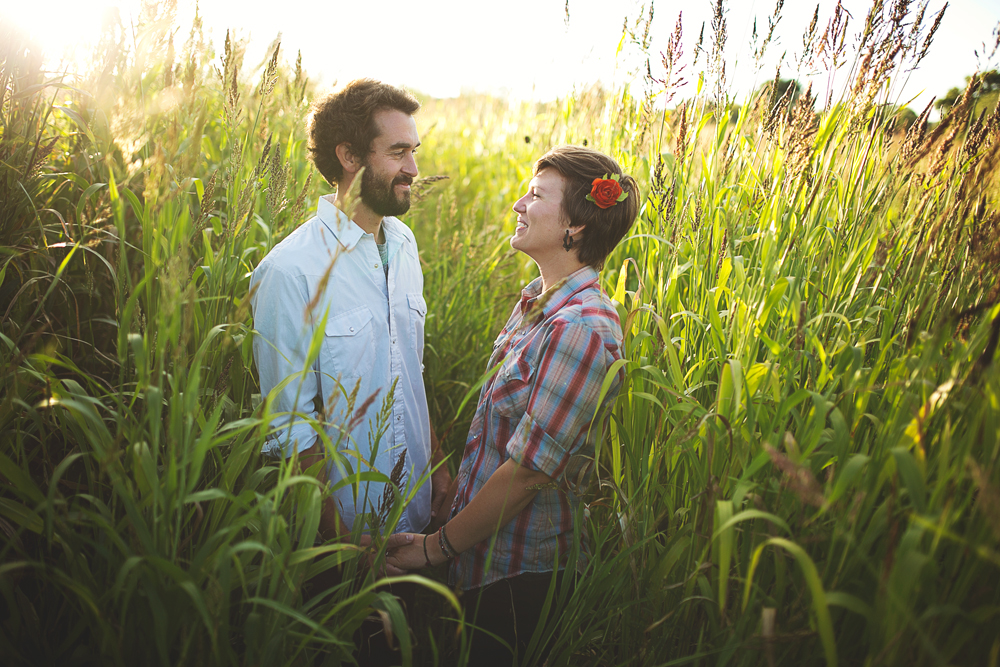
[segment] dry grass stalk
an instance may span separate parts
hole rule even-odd
[[[948,113],[935,128],[927,138],[923,144],[910,159],[909,166],[912,166],[928,155],[945,133],[951,130],[948,134],[952,143],[957,135],[961,121],[967,114],[974,99],[973,95],[980,85],[977,77],[973,77],[960,100],[952,106]],[[941,157],[943,151],[939,150],[935,162]]]
[[[679,12],[674,30],[668,38],[666,51],[661,51],[661,64],[665,73],[662,79],[654,77],[649,69],[649,63],[647,59],[647,77],[651,82],[660,84],[665,95],[664,104],[669,105],[676,93],[676,89],[684,85],[686,81],[683,76],[684,65],[679,64],[683,55],[682,38],[682,12]]]
[[[400,485],[402,481],[405,468],[405,463],[407,451],[403,448],[390,473],[390,482],[384,485],[382,497],[380,499],[377,510],[377,520],[380,527],[385,525],[395,500],[395,496],[400,492]]]
[[[819,120],[817,114],[813,110],[815,98],[811,95],[812,85],[811,81],[806,92],[800,96],[792,111],[787,151],[789,162],[788,166],[789,184],[804,174],[808,178],[808,172],[814,147],[815,138],[819,128]]]
[[[916,68],[919,64],[926,56],[933,40],[934,36],[939,28],[949,4],[945,3],[935,16],[935,19],[922,44],[921,49],[914,60],[912,67]]]
[[[211,214],[214,210],[213,205],[218,169],[212,175],[206,185],[201,199],[199,205],[199,215],[194,225],[195,235],[199,234],[205,227]]]
[[[782,484],[793,492],[802,502],[815,507],[822,507],[826,501],[819,483],[815,478],[810,469],[806,466],[795,463],[785,455],[779,452],[769,445],[764,445],[765,450],[771,459],[773,464],[783,473],[784,477]]]
[[[837,4],[824,32],[820,38],[816,56],[820,61],[825,69],[835,70],[844,64],[845,42],[847,31],[847,26],[852,16],[842,7],[842,1],[838,0]]]
[[[985,116],[987,111],[985,107],[969,130],[958,161],[963,164],[969,161],[969,166],[974,166],[986,153],[980,152],[980,148],[990,149],[995,142],[1000,130],[1000,99],[989,117]]]
[[[705,50],[703,49],[704,39],[704,33],[705,25],[703,21],[700,31],[698,39],[694,48],[694,59],[691,67],[696,67],[701,53]]]
[[[425,198],[430,192],[434,184],[450,178],[446,175],[434,175],[418,179],[413,182],[411,189],[411,196],[414,202],[418,202]]]
[[[688,115],[688,109],[687,100],[681,104],[678,111],[680,114],[680,121],[678,129],[675,150],[676,159],[682,162],[685,160],[687,145]]]
[[[798,66],[801,71],[807,63],[812,63],[817,44],[817,28],[819,16],[819,5],[817,4],[815,8],[814,14],[809,25],[804,33],[802,38],[803,50],[798,59]]]
[[[1000,490],[990,483],[990,475],[979,466],[974,459],[970,457],[965,461],[971,477],[977,488],[976,505],[979,512],[987,521],[996,538],[1000,541]]]
[[[753,52],[755,63],[759,64],[772,40],[774,32],[781,19],[784,0],[776,0],[775,8],[772,13],[768,18],[768,31],[761,43],[757,47],[757,32],[756,19],[754,20],[752,36]]]
[[[258,90],[261,97],[264,98],[268,97],[273,90],[278,80],[278,73],[277,69],[280,46],[280,39],[275,45],[270,59],[263,74],[261,83]]]
[[[272,219],[284,210],[289,202],[285,196],[287,187],[287,177],[289,169],[288,163],[283,161],[280,141],[271,152],[271,157],[267,167],[268,181],[268,187],[266,201],[266,205]]]
[[[932,98],[928,103],[925,108],[907,130],[904,138],[900,152],[900,161],[911,169],[914,163],[913,159],[925,136],[930,112],[936,98]]]
[[[726,85],[726,63],[724,51],[728,35],[725,15],[726,11],[723,0],[717,0],[713,5],[712,28],[712,51],[709,65],[710,73],[714,80],[714,98],[716,105],[720,108],[726,108],[728,101],[728,93]]]
[[[920,35],[929,0],[923,0],[917,8],[917,12],[912,21],[905,40],[905,50],[915,56],[919,53],[918,49],[920,45]]]
[[[783,94],[779,96],[780,80],[780,65],[776,70],[774,79],[758,99],[762,102],[767,99],[765,111],[763,115],[763,129],[768,139],[773,140],[777,134],[781,119],[785,116],[794,92],[794,85],[787,86]]]
[[[304,209],[306,196],[309,190],[313,176],[313,172],[310,172],[307,177],[306,182],[296,199],[292,207],[290,214],[290,218],[293,222],[298,223]]]

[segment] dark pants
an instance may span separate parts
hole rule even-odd
[[[398,649],[399,643],[398,636],[394,636],[391,646],[381,618],[369,616],[356,631],[353,638],[356,648],[353,656],[358,662],[359,667],[389,667],[402,664],[402,655]],[[378,591],[387,591],[398,598],[408,617],[412,615],[415,605],[417,585],[409,582],[398,582],[389,586],[378,587]],[[343,582],[343,573],[340,567],[334,567],[315,577],[306,584],[306,597],[320,593]],[[407,630],[393,629],[397,632]]]
[[[548,621],[557,610],[554,597],[547,619],[540,619],[541,614],[553,574],[549,573],[527,573],[493,583],[481,588],[469,590],[463,597],[466,621],[478,628],[472,632],[469,666],[507,667],[514,664],[514,658],[507,646],[516,651],[519,666],[525,666],[524,658],[533,634],[539,623]],[[531,664],[541,665],[547,657],[552,645],[551,639],[541,649],[541,653],[536,649]],[[562,585],[564,571],[558,571],[556,590],[557,595]],[[479,629],[495,634],[506,646]]]
[[[402,655],[398,649],[399,643],[398,637],[394,637],[390,646],[382,620],[369,617],[356,632],[354,638],[357,648],[355,656],[360,667],[388,667],[402,664]],[[416,584],[405,582],[399,582],[389,586],[379,587],[380,591],[388,591],[399,599],[408,618],[412,618],[415,604],[416,592]],[[403,628],[394,628],[395,632],[408,632]]]

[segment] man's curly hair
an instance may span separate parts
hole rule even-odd
[[[420,107],[420,103],[409,93],[397,87],[374,80],[365,78],[352,81],[340,89],[327,95],[313,103],[308,121],[308,150],[310,158],[323,177],[332,185],[338,183],[343,175],[343,168],[336,154],[336,147],[343,142],[349,144],[354,155],[363,158],[370,153],[372,143],[378,135],[378,129],[374,117],[378,110],[397,110],[412,116]]]

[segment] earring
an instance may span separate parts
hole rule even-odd
[[[574,240],[570,233],[568,228],[565,233],[563,243],[563,247],[567,252],[571,251],[573,246]]]

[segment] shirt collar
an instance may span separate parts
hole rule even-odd
[[[336,195],[331,194],[320,197],[317,207],[317,216],[344,247],[348,251],[352,250],[364,232],[357,224],[348,218],[346,214],[335,205]]]
[[[580,291],[597,283],[599,277],[597,271],[591,266],[584,266],[568,276],[551,288],[546,294],[542,294],[542,281],[541,277],[534,280],[523,289],[520,306],[522,316],[530,310],[535,303],[541,301],[543,310],[539,318],[544,318],[548,313],[552,313],[560,309],[571,298]]]
[[[317,216],[338,240],[346,250],[351,251],[366,232],[335,205],[336,196],[331,194],[320,197],[317,207]],[[401,223],[393,217],[385,216],[382,222],[382,227],[385,234],[390,256],[405,242],[405,235],[399,227]]]

